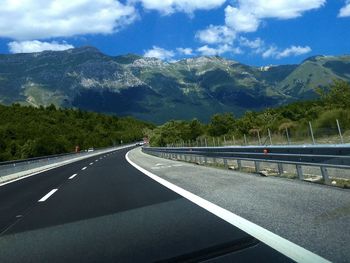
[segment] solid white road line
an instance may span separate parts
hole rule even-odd
[[[68,178],[69,179],[73,179],[76,175],[77,177],[77,174],[73,174],[73,175]]]
[[[89,164],[90,166],[93,165],[93,162]]]
[[[88,168],[87,167],[84,167],[80,170],[84,170]]]
[[[137,163],[132,162],[128,156],[130,151],[125,156],[126,160],[137,169],[146,175],[169,189],[177,193],[185,198],[224,220],[229,223],[235,226],[281,253],[297,262],[308,262],[312,263],[317,262],[331,262],[327,260],[280,236],[235,214],[196,195],[161,178],[136,164]]]
[[[40,202],[44,202],[45,201],[59,189],[54,189],[52,190],[44,196],[39,200],[37,201]]]

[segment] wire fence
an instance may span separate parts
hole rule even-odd
[[[311,121],[308,123],[307,128],[303,127],[297,128],[286,128],[282,129],[277,132],[273,132],[269,129],[260,129],[258,128],[250,130],[249,133],[241,135],[228,135],[216,137],[206,136],[201,136],[194,140],[190,141],[181,140],[168,144],[167,147],[200,147],[245,146],[252,145],[250,146],[265,145],[289,145],[312,144],[341,144],[350,143],[350,130],[343,132],[341,124],[337,119],[331,127],[314,127]]]

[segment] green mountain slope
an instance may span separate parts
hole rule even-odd
[[[253,67],[219,57],[197,57],[170,63],[153,58],[147,58],[132,54],[114,57],[107,56],[91,46],[63,51],[48,51],[37,53],[5,55],[0,55],[0,103],[9,105],[14,102],[36,106],[54,104],[61,107],[72,107],[101,112],[122,115],[130,115],[159,124],[170,119],[188,119],[197,118],[206,122],[213,113],[230,111],[240,116],[247,110],[259,110],[268,107],[274,107],[287,102],[316,96],[313,89],[319,86],[326,86],[334,79],[350,80],[349,71],[350,56],[310,58],[299,65],[288,65],[264,67]]]

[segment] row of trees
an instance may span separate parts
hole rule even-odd
[[[216,114],[212,116],[211,120],[208,124],[204,124],[195,119],[190,121],[173,120],[166,123],[151,131],[147,131],[152,146],[164,146],[182,141],[186,142],[196,140],[201,137],[216,137],[225,136],[231,139],[233,135],[238,138],[244,135],[252,135],[258,132],[266,134],[267,129],[276,134],[287,131],[298,133],[302,136],[308,135],[309,121],[312,121],[316,132],[326,129],[336,131],[336,118],[341,123],[343,130],[350,130],[350,87],[349,83],[342,81],[336,81],[328,88],[323,90],[319,89],[317,90],[320,96],[316,100],[297,102],[277,108],[267,109],[261,112],[247,111],[241,118],[236,118],[232,113]]]
[[[104,147],[133,141],[142,139],[144,128],[152,129],[154,126],[148,123],[143,122],[130,117],[121,117],[109,116],[96,113],[70,109],[58,109],[53,105],[46,107],[35,108],[30,106],[20,106],[18,103],[11,106],[6,106],[0,105],[0,161],[28,158],[38,156],[71,152],[75,150],[75,146],[79,146],[81,150],[91,147]]]

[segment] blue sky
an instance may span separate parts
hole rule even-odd
[[[155,57],[165,60],[172,61],[188,57],[204,55],[218,55],[252,65],[260,65],[298,63],[311,55],[338,55],[350,53],[350,0],[193,0],[58,0],[53,1],[41,0],[2,0],[6,3],[0,6],[0,53],[38,52],[44,50],[60,50],[88,45],[96,47],[108,55],[117,55],[131,53]]]

